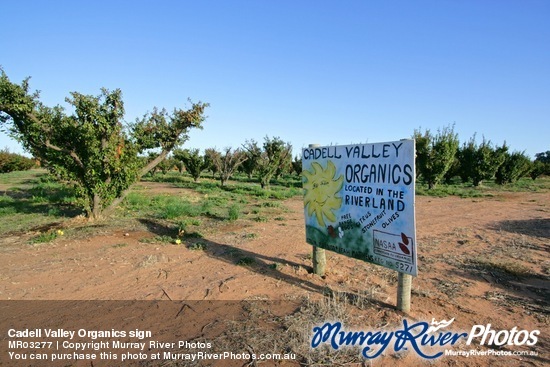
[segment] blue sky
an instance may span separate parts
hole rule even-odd
[[[31,76],[31,88],[41,90],[42,101],[48,105],[62,104],[71,91],[97,95],[101,87],[123,89],[127,121],[133,121],[155,106],[169,109],[188,106],[187,99],[211,103],[203,130],[190,132],[189,148],[238,147],[248,139],[262,141],[265,136],[278,136],[293,145],[295,154],[309,143],[328,144],[373,143],[409,138],[417,128],[433,130],[453,123],[462,143],[476,133],[479,141],[482,135],[498,145],[505,140],[512,150],[524,151],[530,156],[550,149],[550,1],[543,0],[333,1],[294,0],[202,1],[3,1],[0,34],[0,64],[13,82]],[[4,134],[0,132],[0,146],[20,152],[20,148]]]

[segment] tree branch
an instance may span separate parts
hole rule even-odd
[[[155,158],[145,166],[142,168],[138,174],[138,180],[139,180],[146,174],[150,171],[166,158],[166,157],[170,151],[170,150],[165,149]]]
[[[4,112],[12,118],[14,123],[18,126],[18,131],[25,131],[24,124],[25,120],[29,120],[41,127],[44,131],[43,122],[33,113],[27,112],[23,112],[22,115],[14,111],[12,111],[6,106],[0,106],[0,111]],[[74,150],[70,150],[59,147],[51,143],[49,139],[43,142],[37,141],[34,139],[29,139],[32,145],[39,146],[40,144],[49,149],[65,153],[71,156],[75,162],[80,168],[85,169],[83,162]]]
[[[83,169],[85,169],[85,167],[83,163],[79,157],[76,153],[76,152],[61,148],[54,145],[50,143],[49,139],[44,142],[44,146],[48,148],[56,151],[63,152],[71,156],[77,165]]]
[[[163,150],[159,155],[140,170],[137,177],[136,182],[138,181],[146,174],[159,164],[169,154],[170,150]],[[120,194],[120,196],[111,202],[108,207],[104,208],[103,213],[106,216],[110,215],[115,208],[124,200],[131,190],[132,186],[130,186]]]

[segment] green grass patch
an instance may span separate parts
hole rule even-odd
[[[5,185],[11,185],[19,187],[25,185],[32,184],[36,182],[45,176],[48,176],[48,172],[44,169],[30,169],[32,170],[21,171],[17,171],[6,173],[0,174],[0,184]]]
[[[426,185],[416,185],[416,194],[422,196],[442,197],[451,196],[457,196],[463,198],[473,198],[492,197],[495,195],[485,187],[481,188],[476,188],[472,186],[452,185],[439,185],[432,189],[428,189]]]
[[[429,190],[427,186],[421,182],[417,182],[416,187],[416,195],[443,197],[452,195],[464,198],[474,198],[493,197],[497,195],[501,192],[545,192],[550,191],[550,177],[540,177],[535,180],[525,177],[513,183],[502,185],[497,184],[492,180],[485,180],[480,186],[474,187],[471,183],[461,184],[463,183],[443,184],[439,184],[433,189]]]
[[[143,238],[139,240],[139,242],[144,243],[155,244],[159,244],[174,243],[175,239],[175,238],[172,237],[167,235],[161,235],[150,238]]]
[[[241,209],[239,205],[235,203],[228,208],[228,219],[231,221],[235,221],[238,219],[239,219],[241,213]]]
[[[47,180],[42,181],[40,178],[48,175],[43,171],[32,170],[23,172],[15,172],[0,175],[12,176],[7,179],[3,177],[4,181],[9,181],[10,185],[14,181],[19,181],[21,185],[7,190],[0,197],[0,234],[12,232],[27,231],[39,226],[69,217],[73,217],[82,213],[80,202],[76,197],[72,188]]]
[[[152,206],[152,198],[141,193],[137,192],[131,192],[126,196],[124,205],[129,209],[137,211],[141,211],[147,209]]]
[[[35,237],[30,240],[29,241],[30,244],[35,244],[52,242],[54,240],[58,237],[58,234],[54,231],[48,231],[50,232],[45,232]]]

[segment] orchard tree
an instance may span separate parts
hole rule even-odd
[[[212,178],[215,179],[218,172],[218,170],[211,157],[211,155],[216,155],[216,153],[220,153],[214,148],[210,148],[205,150],[204,158],[206,167],[206,170],[208,170],[212,172]]]
[[[292,146],[289,142],[284,142],[278,137],[270,139],[266,136],[264,143],[264,149],[268,157],[273,161],[279,161],[278,166],[275,172],[275,178],[279,179],[283,173],[290,172],[292,165]],[[269,187],[269,180],[267,184]]]
[[[502,147],[493,147],[491,142],[486,140],[484,136],[480,145],[475,142],[475,134],[468,143],[464,143],[463,147],[458,151],[458,155],[460,163],[460,174],[461,178],[464,183],[471,179],[474,186],[480,186],[484,180],[490,179],[494,177],[497,170],[504,161],[506,149],[505,142]]]
[[[442,130],[438,130],[437,134],[433,136],[428,129],[422,134],[420,130],[415,130],[413,137],[416,142],[416,160],[417,176],[421,176],[427,183],[429,189],[433,189],[443,178],[452,165],[459,145],[458,135],[454,131],[454,127],[446,127]]]
[[[282,173],[284,169],[290,166],[292,154],[292,147],[290,143],[286,143],[278,137],[270,138],[266,136],[264,140],[263,148],[258,158],[257,167],[256,171],[259,177],[261,188],[269,188],[270,182],[273,177],[274,176]],[[257,149],[257,143],[253,140],[245,142],[244,149],[251,154],[253,152]]]
[[[90,219],[97,219],[108,214],[114,210],[127,194],[131,185],[159,164],[176,147],[182,144],[188,139],[187,132],[192,128],[202,128],[204,110],[209,105],[200,102],[192,104],[189,110],[176,109],[171,113],[156,108],[128,126],[124,125],[124,107],[121,90],[117,89],[113,91],[103,88],[98,96],[85,95],[74,91],[66,101],[75,109],[69,115],[62,106],[48,107],[40,101],[38,92],[29,92],[29,77],[20,84],[12,83],[4,71],[0,69],[0,124],[7,127],[13,137],[20,141],[26,150],[46,164],[48,168],[61,178],[74,184],[77,192],[84,200],[84,209]],[[156,150],[158,154],[150,161],[143,165],[139,155],[151,150]]]
[[[534,181],[538,177],[542,175],[550,175],[550,151],[545,151],[547,152],[543,152],[535,154],[535,159],[532,163],[532,166],[530,172],[530,176]]]
[[[546,164],[540,161],[534,160],[531,164],[531,168],[529,172],[529,176],[534,180],[543,175],[548,174],[550,173],[549,164]]]
[[[215,168],[216,172],[218,172],[220,176],[221,186],[224,186],[227,180],[229,180],[238,168],[247,158],[243,151],[239,149],[233,150],[230,146],[224,149],[223,153],[218,151],[214,148],[210,148],[205,150],[205,154],[207,155]]]
[[[501,185],[514,182],[518,180],[522,177],[528,174],[531,167],[531,160],[526,156],[524,152],[517,152],[509,153],[507,152],[504,154],[505,158],[503,164],[500,166],[495,175],[496,182]]]
[[[159,168],[164,175],[173,170],[176,166],[176,162],[173,158],[169,157],[165,157],[165,159],[160,162],[157,167]]]
[[[248,141],[248,139],[243,146],[245,153],[247,157],[246,161],[244,161],[241,167],[242,171],[247,174],[249,179],[251,179],[253,174],[257,171],[259,167],[262,154],[262,150],[256,141],[252,139],[252,140]]]
[[[32,168],[36,165],[36,161],[30,158],[23,156],[19,154],[8,152],[10,151],[6,148],[0,151],[0,173],[6,173],[16,171],[23,171],[28,170]]]
[[[175,158],[175,152],[173,153],[174,157],[174,164],[180,174],[184,174],[183,173],[185,169],[185,165],[184,165],[183,161],[179,160],[180,159]]]
[[[208,168],[207,163],[204,158],[200,153],[199,149],[186,149],[184,150],[178,150],[173,153],[174,157],[178,160],[182,161],[187,171],[193,178],[195,182],[198,182],[201,174],[204,170]]]
[[[443,182],[448,185],[452,184],[454,178],[458,176],[460,177],[461,175],[461,164],[458,157],[460,152],[460,148],[459,148],[456,153],[452,163],[450,167],[443,177]]]
[[[187,153],[186,150],[182,149],[174,149],[172,153],[173,158],[175,163],[176,168],[177,167],[180,174],[184,174],[183,173],[185,169],[185,165],[183,161]]]
[[[302,174],[302,157],[300,156],[295,156],[293,161],[292,162],[292,168],[295,173],[299,176]]]
[[[550,164],[550,151],[545,151],[547,152],[543,152],[535,154],[535,160],[546,164]]]

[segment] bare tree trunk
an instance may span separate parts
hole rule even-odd
[[[93,197],[92,210],[91,215],[92,213],[92,217],[89,219],[96,220],[100,218],[102,213],[101,206],[101,198],[96,192]]]

